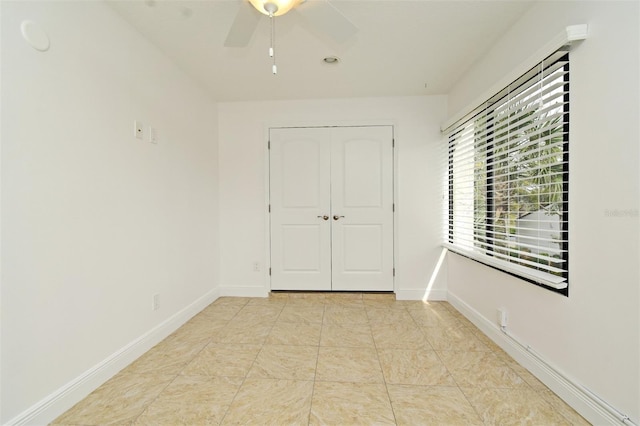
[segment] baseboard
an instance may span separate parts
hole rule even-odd
[[[172,333],[199,312],[219,297],[218,289],[209,292],[149,331],[116,352],[78,377],[49,395],[22,413],[7,422],[6,425],[22,425],[47,424],[66,411],[143,354]]]
[[[603,406],[602,402],[583,390],[576,380],[569,379],[566,374],[555,367],[547,360],[543,360],[526,349],[523,345],[507,335],[492,321],[483,316],[453,293],[448,292],[448,301],[452,305],[513,358],[586,419],[594,425],[602,425],[606,424],[617,425],[624,424],[621,420]]]
[[[263,287],[247,286],[220,286],[219,290],[220,292],[220,296],[241,297],[262,297],[260,298],[268,297],[269,293],[269,290]]]
[[[442,301],[446,301],[448,294],[446,290],[434,290],[427,292],[423,289],[410,289],[406,290],[396,290],[395,292],[397,300],[419,300]]]

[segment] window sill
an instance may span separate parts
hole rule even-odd
[[[466,250],[449,243],[443,243],[442,246],[455,253],[488,266],[518,277],[530,282],[564,293],[568,287],[567,281],[563,278],[544,272],[538,271],[512,264],[508,262],[499,260],[472,250]]]

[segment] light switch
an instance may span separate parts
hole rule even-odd
[[[156,144],[158,143],[157,138],[157,132],[155,128],[151,126],[149,126],[149,142]]]

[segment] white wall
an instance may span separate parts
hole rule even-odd
[[[164,56],[102,2],[2,2],[2,104],[1,163],[2,228],[1,323],[2,363],[0,423],[23,418],[45,401],[57,403],[43,416],[30,421],[41,424],[98,383],[90,381],[69,394],[61,390],[126,346],[164,325],[165,329],[145,341],[95,377],[103,380],[177,324],[165,322],[191,306],[212,301],[217,283],[217,111],[214,103]],[[46,53],[33,50],[20,36],[20,24],[25,18],[35,21],[50,35],[51,47]],[[158,145],[133,138],[133,123],[136,119],[157,128]],[[151,311],[151,301],[154,293],[160,294],[160,310]]]
[[[439,125],[446,113],[446,96],[416,97],[259,102],[219,103],[220,238],[221,246],[221,294],[265,295],[269,290],[268,263],[268,219],[266,212],[268,196],[267,177],[268,155],[266,142],[269,126],[382,124],[394,124],[397,151],[396,176],[396,222],[396,293],[401,298],[422,298],[440,254],[440,198],[439,175],[436,169],[440,136]],[[446,277],[441,274],[435,278],[430,297],[444,298],[446,294]],[[252,265],[257,260],[262,266],[262,272],[252,272]]]
[[[566,25],[589,24],[589,37],[571,52],[570,169],[570,285],[568,298],[544,290],[455,255],[448,255],[448,287],[452,301],[492,323],[500,306],[508,310],[510,331],[569,376],[633,419],[637,425],[640,420],[639,286],[640,278],[638,269],[639,249],[639,128],[639,2],[541,2],[535,5],[456,86],[449,96],[450,115],[454,115],[562,31]]]

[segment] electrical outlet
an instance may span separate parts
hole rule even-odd
[[[499,308],[497,311],[497,322],[500,327],[506,327],[507,325],[507,312],[505,308]]]
[[[152,297],[152,309],[153,311],[157,311],[159,308],[159,294],[154,294]]]
[[[260,270],[260,263],[256,261],[257,262],[253,262],[253,271],[255,272],[259,272]]]

